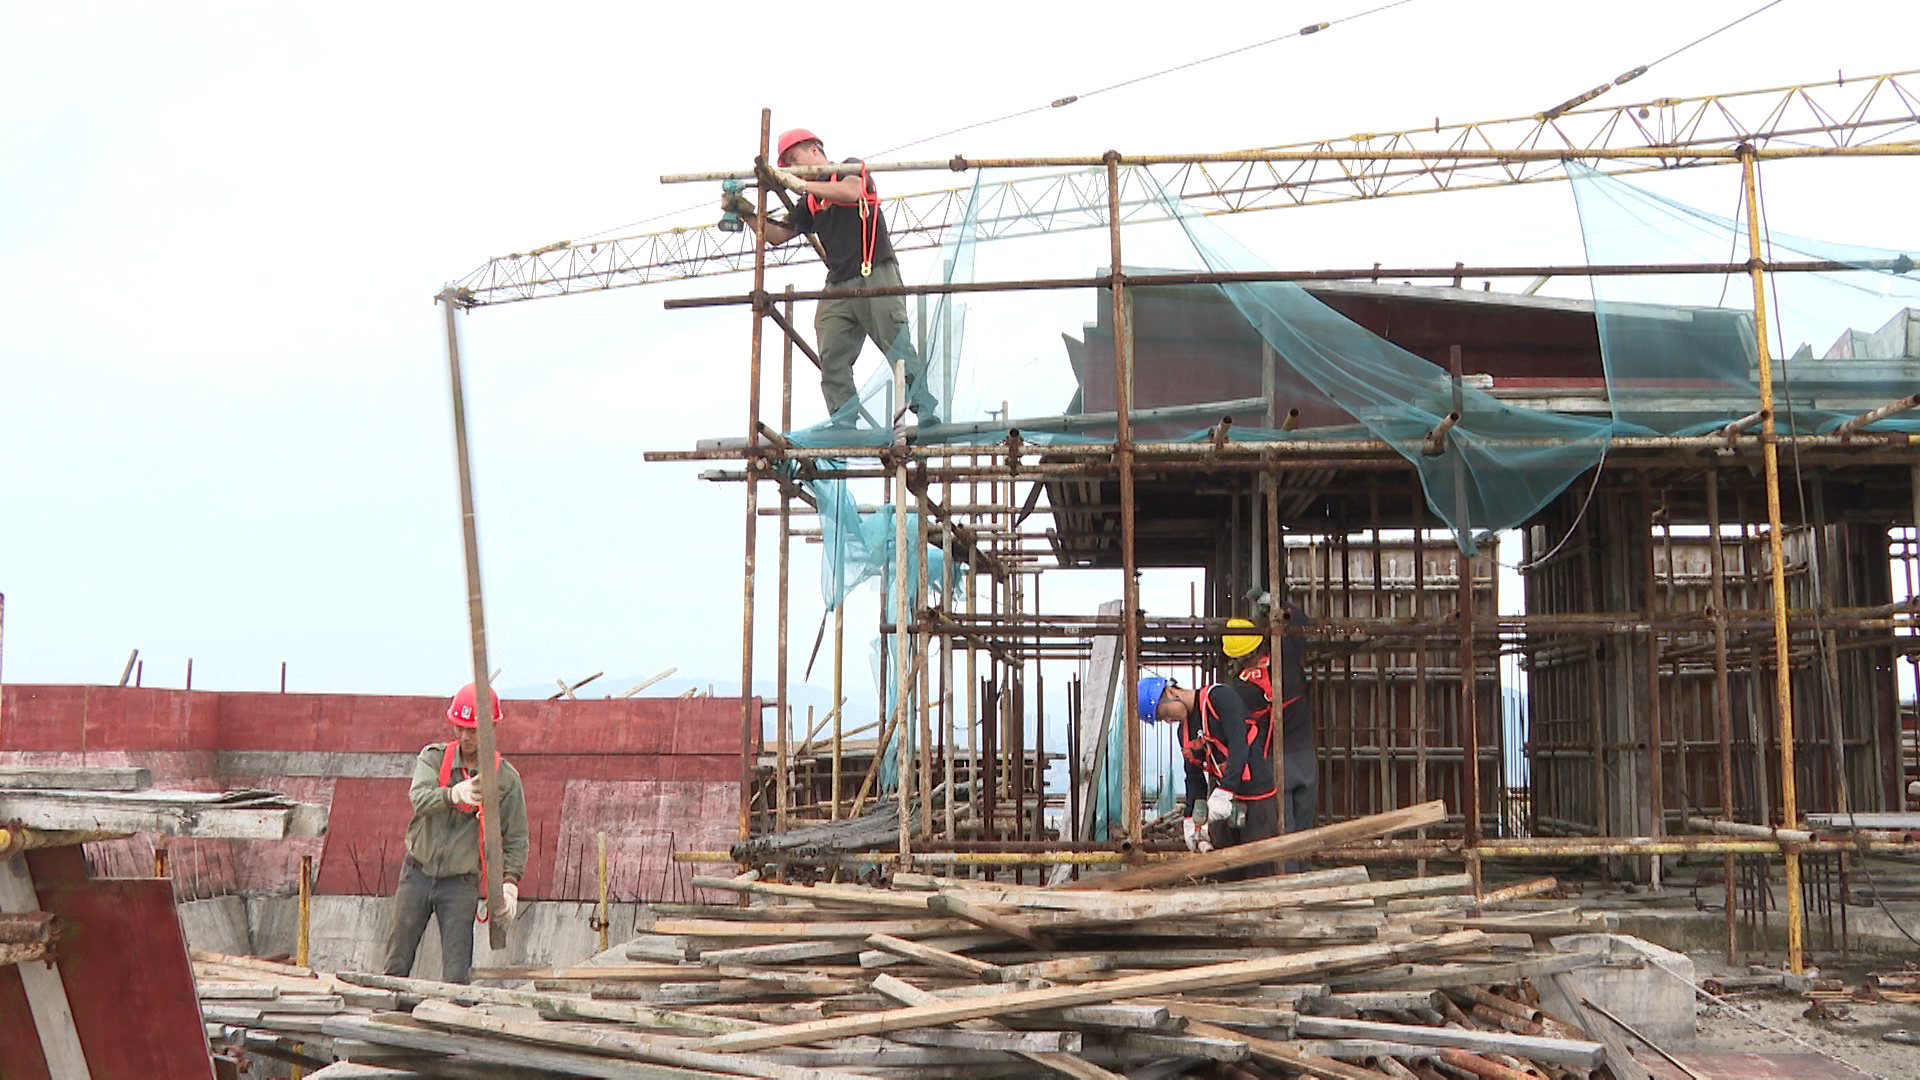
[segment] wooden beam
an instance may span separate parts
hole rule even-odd
[[[1119,1076],[1069,1053],[1020,1051],[1021,1056],[1035,1063],[1077,1080],[1123,1080]],[[874,990],[914,1007],[931,1007],[940,1001],[934,995],[890,975],[882,974],[875,979]],[[984,1019],[963,1023],[961,1027],[975,1030],[998,1030],[1000,1026]]]
[[[53,789],[130,792],[143,790],[151,786],[150,770],[142,768],[50,766],[0,766],[0,789]]]
[[[1376,1039],[1426,1046],[1450,1048],[1480,1053],[1502,1054],[1587,1069],[1597,1068],[1605,1059],[1605,1049],[1600,1043],[1492,1032],[1300,1015],[1295,1029],[1301,1036]]]
[[[49,1075],[65,1079],[90,1080],[91,1073],[82,1048],[59,966],[36,962],[19,965],[16,969],[23,985]],[[25,857],[0,859],[0,914],[27,914],[41,910]]]
[[[727,920],[663,919],[656,921],[653,932],[670,936],[751,939],[765,938],[780,942],[815,941],[837,939],[863,940],[875,934],[885,934],[905,938],[923,937],[967,931],[972,928],[967,920],[942,918],[933,919],[826,922],[736,922]]]
[[[733,1033],[695,1042],[693,1049],[739,1051],[932,1025],[1034,1010],[1110,1002],[1117,999],[1281,980],[1320,972],[1388,962],[1414,955],[1441,954],[1480,947],[1486,939],[1478,931],[1463,931],[1408,943],[1344,946],[1279,957],[1136,975],[1084,984],[996,994],[983,999],[951,1000],[894,1010]]]
[[[1379,1073],[1293,1048],[1278,1042],[1216,1026],[1209,1023],[1190,1023],[1189,1030],[1195,1034],[1237,1039],[1247,1046],[1252,1056],[1273,1062],[1312,1075],[1337,1080],[1379,1080]]]
[[[936,967],[957,972],[965,975],[985,977],[991,981],[1002,981],[994,975],[1002,970],[999,966],[940,949],[884,934],[874,934],[867,939],[868,945]]]
[[[988,930],[1007,935],[1036,949],[1047,950],[1053,947],[1048,940],[1030,928],[1029,921],[1012,918],[951,896],[936,895],[928,898],[928,911],[954,917]]]
[[[574,1027],[542,1021],[536,1022],[506,1020],[472,1009],[435,1000],[418,1004],[411,1014],[423,1023],[448,1030],[500,1037],[566,1050],[578,1050],[628,1059],[734,1075],[784,1080],[857,1080],[856,1075],[788,1066],[748,1055],[721,1055],[686,1050],[663,1039],[636,1033]]]
[[[1022,924],[1035,931],[1111,925],[1137,921],[1180,920],[1191,922],[1192,917],[1205,917],[1426,893],[1456,891],[1471,887],[1471,878],[1467,873],[1371,882],[1294,891],[1252,892],[1186,896],[1172,900],[1142,899],[1133,903],[1040,915],[1022,920]]]
[[[1443,801],[1434,801],[1250,843],[1109,875],[1095,875],[1062,886],[1062,890],[1093,890],[1106,891],[1147,888],[1263,863],[1298,858],[1323,848],[1366,840],[1439,823],[1447,812]]]

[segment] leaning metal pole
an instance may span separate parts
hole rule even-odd
[[[480,762],[482,851],[484,858],[489,944],[496,951],[507,946],[507,917],[502,899],[503,861],[499,812],[498,775],[489,661],[487,649],[466,418],[466,397],[458,342],[457,311],[459,301],[451,288],[439,294],[444,310],[468,600],[468,609]]]
[[[756,238],[753,277],[754,304],[749,357],[749,415],[747,427],[746,506],[743,558],[741,717],[739,838],[743,841],[751,837],[753,792],[757,761],[752,746],[760,718],[753,692],[753,669],[755,598],[755,577],[760,459],[757,452],[760,440],[761,357],[765,311],[765,226],[767,222],[767,185],[756,187]],[[760,123],[759,162],[765,164],[770,146],[770,109],[763,109]]]
[[[1139,643],[1137,629],[1139,598],[1135,544],[1134,457],[1130,419],[1133,342],[1130,299],[1127,295],[1122,260],[1118,152],[1110,151],[1105,158],[1108,192],[1111,285],[1115,347],[1116,428],[1113,454],[1117,472],[1123,581],[1122,595],[1123,701],[1130,700],[1139,678]],[[1123,766],[1124,819],[1128,839],[1137,847],[1144,841],[1140,792],[1141,730],[1128,708],[1124,723],[1126,760]]]
[[[1744,143],[1740,151],[1748,223],[1749,257],[1755,261],[1750,273],[1754,298],[1754,324],[1762,430],[1762,459],[1769,533],[1768,542],[1773,610],[1775,687],[1780,756],[1782,825],[1791,830],[1798,825],[1787,605],[1777,444],[1763,270],[1756,264],[1763,257],[1755,151]],[[1784,852],[1789,963],[1793,974],[1804,970],[1804,914],[1800,889],[1801,867],[1799,851],[1787,846]]]

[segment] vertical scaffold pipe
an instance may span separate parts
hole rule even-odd
[[[752,291],[755,298],[751,328],[749,367],[749,414],[747,427],[746,500],[743,558],[741,720],[739,838],[743,841],[751,837],[753,792],[756,769],[755,739],[761,719],[753,694],[753,667],[758,499],[761,387],[761,361],[766,304],[764,294],[766,273],[765,228],[767,221],[767,185],[756,186],[756,218]],[[770,109],[761,110],[758,164],[766,164],[770,150]]]
[[[1709,468],[1707,472],[1706,505],[1709,531],[1710,599],[1713,628],[1714,668],[1713,701],[1720,758],[1718,773],[1722,820],[1734,821],[1734,806],[1732,765],[1730,664],[1728,650],[1724,550],[1722,545],[1719,494],[1720,482],[1718,468]],[[1725,948],[1728,964],[1735,963],[1737,949],[1736,856],[1723,854]]]
[[[1778,455],[1768,331],[1756,161],[1752,145],[1743,143],[1739,148],[1747,212],[1751,283],[1754,297],[1754,328],[1758,371],[1763,471],[1767,514],[1774,641],[1775,687],[1780,759],[1782,825],[1789,829],[1798,828],[1793,706],[1792,698]],[[1801,862],[1798,850],[1788,846],[1784,852],[1790,971],[1798,975],[1804,971],[1804,913],[1801,892]]]
[[[477,540],[477,528],[469,454],[463,372],[458,343],[457,310],[461,303],[451,287],[439,295],[444,308],[467,587],[471,653],[475,687],[482,818],[482,846],[489,911],[489,945],[496,950],[506,948],[507,922],[502,904],[503,857],[500,827],[495,733],[493,720],[494,698],[491,688]]]
[[[1111,150],[1105,156],[1108,191],[1111,284],[1115,347],[1116,430],[1114,451],[1118,482],[1123,582],[1122,595],[1123,701],[1130,701],[1139,678],[1138,590],[1134,494],[1134,457],[1131,432],[1133,343],[1131,300],[1127,292],[1122,260],[1119,153]],[[1128,708],[1124,729],[1126,759],[1123,765],[1124,820],[1127,836],[1137,852],[1143,841],[1141,794],[1141,727]]]

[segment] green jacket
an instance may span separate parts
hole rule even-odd
[[[477,814],[455,809],[449,797],[449,789],[440,785],[440,769],[448,743],[436,743],[425,746],[416,758],[410,790],[413,813],[405,834],[407,854],[420,864],[427,876],[439,878],[478,873],[480,854],[480,832]],[[529,847],[529,829],[522,780],[513,766],[502,759],[497,773],[504,879],[517,883],[525,869]],[[456,762],[450,778],[455,784],[467,775],[462,763]]]

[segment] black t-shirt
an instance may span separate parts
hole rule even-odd
[[[825,249],[828,285],[836,284],[859,278],[862,263],[865,259],[862,216],[859,206],[825,204],[816,214],[806,196],[802,196],[785,225],[794,231],[816,235]],[[869,206],[874,234],[871,262],[878,264],[895,258],[884,218],[875,207]],[[857,173],[860,162],[855,158],[844,163],[854,166],[853,173]],[[867,182],[867,191],[873,194],[876,190],[870,175]]]

